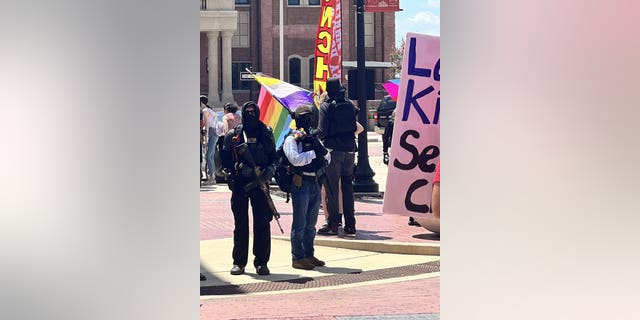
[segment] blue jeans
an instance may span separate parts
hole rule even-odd
[[[218,139],[218,137],[215,133],[215,129],[214,131],[212,127],[209,133],[209,140],[207,145],[206,158],[206,164],[208,169],[208,173],[207,174],[211,176],[214,176],[215,172],[214,153],[215,155],[216,147],[216,143]]]
[[[314,247],[313,245],[316,232],[315,226],[316,226],[319,209],[321,201],[321,196],[320,187],[317,181],[303,179],[302,186],[298,188],[294,186],[291,193],[293,210],[293,216],[291,232],[292,260],[298,260],[308,258],[314,256]]]

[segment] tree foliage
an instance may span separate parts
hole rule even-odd
[[[393,72],[392,77],[395,78],[399,78],[401,74],[403,58],[404,51],[405,45],[405,38],[401,39],[400,46],[393,49],[390,54],[390,60],[394,65],[395,63],[395,67],[392,68]]]

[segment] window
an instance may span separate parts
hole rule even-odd
[[[314,58],[313,56],[309,58],[309,73],[308,71],[309,77],[309,89],[313,90],[314,80],[314,66],[315,68],[314,62]]]
[[[232,38],[232,47],[239,47],[244,48],[249,47],[249,11],[238,11],[237,28]]]
[[[373,47],[374,45],[374,16],[373,12],[366,12],[364,16],[364,34],[365,32],[364,41],[365,47]]]
[[[246,5],[250,4],[250,0],[235,0],[235,4],[237,5],[241,5],[245,4]]]
[[[250,90],[251,81],[240,81],[240,72],[245,72],[246,68],[252,69],[252,63],[244,63],[242,62],[238,63],[234,62],[232,65],[232,90]]]
[[[300,86],[301,82],[301,60],[298,58],[290,58],[289,61],[289,83],[299,86]]]
[[[290,83],[301,87],[305,89],[313,90],[314,73],[314,55],[303,57],[297,54],[293,54],[287,57],[288,65],[288,77],[286,81]]]
[[[364,41],[365,47],[374,47],[375,42],[374,31],[374,12],[364,12]],[[355,46],[357,46],[357,12],[356,15],[356,37]]]
[[[291,6],[320,6],[321,4],[321,0],[287,0],[288,5]]]

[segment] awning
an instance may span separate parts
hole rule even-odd
[[[377,61],[365,61],[365,68],[392,68],[396,66],[396,65],[391,62]],[[343,61],[342,66],[346,69],[352,69],[357,68],[357,61]]]

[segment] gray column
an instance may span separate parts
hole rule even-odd
[[[233,31],[222,31],[222,87],[223,91],[222,96],[222,102],[225,103],[229,102],[234,103],[234,100],[232,92],[232,75],[231,71],[232,67],[232,47],[231,40],[233,35]]]
[[[210,105],[217,106],[215,105],[220,105],[219,88],[219,31],[207,31],[208,43],[208,62],[209,72],[208,76],[209,84],[209,91],[208,96]]]

